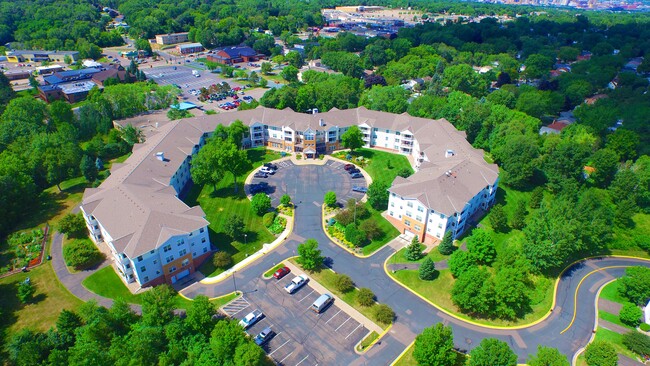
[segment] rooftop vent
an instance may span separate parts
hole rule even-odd
[[[313,109],[312,110],[312,114],[318,114],[319,112],[320,111],[316,108],[315,108]]]
[[[164,156],[164,152],[157,152],[155,155],[157,159],[164,162],[165,160],[166,162],[166,160]]]
[[[455,154],[454,150],[448,149],[445,153],[445,157],[448,158],[454,156]]]
[[[450,177],[452,172],[453,171],[449,170],[445,172],[445,175],[448,177]]]
[[[321,126],[321,127],[326,125],[325,121],[321,118],[320,120],[319,118],[319,126]]]

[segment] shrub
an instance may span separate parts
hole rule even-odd
[[[324,204],[329,207],[335,207],[337,204],[337,200],[336,193],[332,191],[329,191],[325,194],[324,199]]]
[[[473,267],[476,266],[476,262],[472,255],[468,251],[458,250],[453,253],[450,257],[448,262],[449,268],[453,276],[456,278],[460,277],[464,272]]]
[[[639,327],[642,331],[646,332],[650,331],[650,324],[646,323],[641,323]]]
[[[67,265],[78,270],[88,268],[102,260],[103,255],[89,239],[83,240],[75,240],[64,246],[63,251],[64,259]]]
[[[419,278],[422,280],[429,281],[435,279],[436,275],[436,271],[434,262],[428,257],[426,257],[422,263],[418,271]]]
[[[353,223],[346,226],[345,231],[345,239],[351,243],[356,246],[362,246],[366,238],[366,234],[362,231],[357,228]]]
[[[596,340],[588,345],[585,352],[585,358],[587,365],[592,366],[616,366],[618,362],[618,357],[617,353],[615,349],[609,342],[600,340]]]
[[[373,315],[376,321],[385,324],[390,324],[393,320],[395,316],[394,311],[388,305],[384,304],[379,304],[374,307]]]
[[[76,214],[68,213],[60,220],[58,226],[58,230],[69,238],[83,238],[86,234],[86,224],[84,219],[81,213]]]
[[[255,213],[259,216],[261,216],[268,212],[271,207],[271,200],[265,193],[259,193],[252,197],[251,203],[251,207],[254,213]]]
[[[634,304],[626,302],[621,309],[619,315],[620,320],[625,324],[636,327],[641,323],[641,318],[643,314],[642,310]]]
[[[367,307],[372,306],[375,302],[375,294],[368,288],[360,288],[357,294],[357,302],[362,306]]]
[[[620,285],[619,292],[622,296],[626,297],[629,301],[638,305],[644,305],[650,297],[650,268],[642,267],[632,267],[626,268],[626,275],[619,279]]]
[[[337,290],[343,293],[349,292],[350,291],[354,289],[354,283],[351,278],[347,275],[343,274],[338,274],[335,279],[334,285]]]
[[[230,267],[232,263],[232,259],[231,255],[224,251],[219,251],[214,254],[214,255],[212,260],[215,267],[223,269]]]
[[[350,210],[346,209],[341,211],[335,215],[334,219],[338,222],[345,226],[346,226],[353,223],[354,219],[353,213]]]
[[[413,174],[411,173],[413,173],[411,168],[406,167],[404,168],[403,168],[399,171],[398,171],[397,175],[404,178],[407,178]]]
[[[245,226],[242,218],[238,215],[232,213],[225,221],[223,225],[223,230],[225,234],[234,239],[239,235],[240,236],[244,231]]]
[[[650,337],[637,331],[634,330],[627,333],[623,336],[623,344],[630,350],[642,356],[650,355]]]
[[[279,234],[283,232],[286,226],[287,222],[285,218],[278,216],[276,216],[272,224],[268,229],[271,233],[275,234]]]
[[[372,219],[364,220],[360,225],[359,229],[366,234],[366,239],[371,240],[381,238],[384,234],[380,227],[378,225],[376,221]]]
[[[31,282],[27,281],[22,281],[18,286],[18,297],[21,303],[26,304],[30,302],[33,298],[33,296],[35,292],[35,288]]]
[[[281,204],[285,206],[289,205],[291,203],[291,199],[289,195],[287,194],[285,194],[281,197],[280,202]]]
[[[275,220],[276,214],[275,212],[269,212],[263,215],[263,225],[268,228],[269,227],[273,224],[274,220]]]

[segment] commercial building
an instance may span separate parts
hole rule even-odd
[[[79,52],[75,51],[50,51],[28,50],[10,50],[6,52],[7,61],[16,63],[21,62],[66,62],[66,56],[69,56],[71,62],[76,62],[79,58]]]
[[[189,41],[188,32],[183,32],[181,33],[161,34],[155,36],[156,43],[160,45],[167,45],[180,43]]]
[[[246,46],[234,46],[220,49],[214,51],[214,53],[208,55],[207,57],[209,61],[217,62],[229,65],[236,63],[245,62],[254,62],[264,58],[265,56],[264,54],[260,54],[250,47]]]
[[[280,110],[259,107],[252,110],[218,114],[174,121],[162,126],[142,144],[137,144],[131,156],[122,164],[114,165],[110,176],[97,188],[90,188],[85,191],[81,207],[93,240],[100,245],[107,245],[123,280],[145,286],[175,282],[192,273],[210,254],[210,241],[204,212],[199,206],[189,207],[177,197],[190,181],[190,162],[219,124],[229,125],[236,120],[242,121],[250,130],[242,141],[243,148],[263,146],[290,152],[301,152],[307,159],[341,149],[341,135],[354,125],[362,130],[366,146],[405,155],[417,171],[409,178],[397,177],[390,188],[388,219],[404,234],[419,236],[424,241],[438,241],[447,230],[459,236],[469,225],[472,216],[487,208],[494,202],[498,179],[498,166],[483,161],[483,152],[472,147],[465,138],[465,133],[458,131],[446,120],[433,120],[369,110],[363,107],[346,110],[335,109],[321,114],[301,114],[288,109]]]
[[[180,53],[183,54],[187,54],[196,53],[204,51],[204,49],[201,43],[190,43],[188,44],[180,44],[176,46],[176,50]]]

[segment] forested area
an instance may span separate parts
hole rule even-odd
[[[161,86],[151,83],[139,83],[108,86],[102,92],[95,88],[89,94],[87,101],[75,115],[68,103],[59,100],[49,104],[29,96],[8,99],[12,95],[8,80],[0,73],[0,97],[5,96],[0,117],[0,204],[3,208],[0,212],[0,235],[4,236],[22,219],[29,216],[32,210],[41,203],[41,193],[45,188],[56,185],[69,178],[84,175],[90,184],[99,184],[97,170],[105,162],[130,152],[133,145],[142,138],[135,128],[130,127],[119,130],[113,129],[113,120],[128,117],[145,111],[166,108],[176,100],[178,90],[171,86]]]
[[[206,296],[200,295],[195,298],[184,317],[174,316],[174,291],[166,286],[158,286],[143,294],[142,315],[137,315],[124,300],[117,299],[110,309],[99,306],[94,300],[84,303],[77,312],[64,310],[60,313],[55,327],[43,333],[25,329],[13,336],[6,346],[9,359],[13,365],[22,366],[46,364],[51,365],[212,365],[252,366],[273,365],[262,349],[253,342],[236,321],[219,318],[213,305]]]

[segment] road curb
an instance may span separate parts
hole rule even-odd
[[[598,301],[603,288],[609,284],[619,279],[612,279],[601,286],[598,290],[596,294],[594,302],[595,312],[595,318],[594,327],[592,331],[592,335],[586,345],[577,350],[574,354],[570,363],[574,366],[576,366],[578,358],[585,350],[588,345],[594,341],[599,322],[598,310]]]

